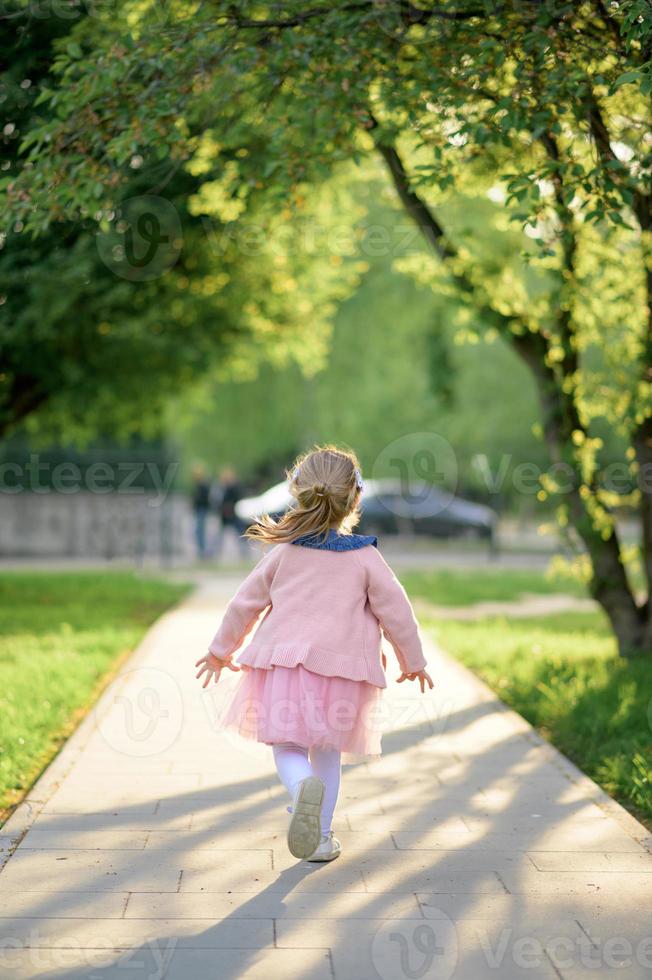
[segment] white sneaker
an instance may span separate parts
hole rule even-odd
[[[341,852],[341,843],[334,835],[332,830],[328,834],[322,835],[320,843],[316,850],[305,860],[317,862],[323,862],[330,861],[338,857]]]
[[[288,847],[292,855],[298,858],[307,858],[316,851],[320,844],[321,832],[320,820],[325,787],[323,781],[316,777],[306,777],[299,783],[296,794],[292,811],[292,816],[288,830],[287,839]]]

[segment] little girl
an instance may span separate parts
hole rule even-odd
[[[402,672],[397,682],[418,680],[422,693],[434,684],[428,675],[417,621],[404,589],[378,551],[376,537],[351,533],[360,516],[359,506],[363,484],[356,455],[328,445],[305,453],[287,474],[295,505],[276,522],[266,514],[244,532],[248,538],[275,546],[266,552],[232,598],[207,654],[195,663],[204,688],[226,668],[242,671],[222,718],[222,725],[271,746],[279,776],[291,796],[288,848],[295,857],[326,862],[338,856],[342,847],[330,828],[339,791],[342,753],[365,757],[381,755],[380,735],[372,717],[386,683],[380,629],[392,645]],[[234,666],[233,657],[265,611],[257,630]]]

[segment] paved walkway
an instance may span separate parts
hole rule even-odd
[[[432,647],[428,664],[439,685],[428,697],[393,683],[393,664],[387,703],[391,729],[384,737],[384,757],[372,763],[346,767],[336,826],[345,851],[335,863],[319,866],[295,861],[285,849],[286,800],[265,747],[240,744],[212,730],[214,695],[202,694],[192,667],[216,627],[223,601],[237,582],[226,579],[206,585],[156,625],[119,679],[114,683],[2,831],[0,978],[238,980],[242,978],[336,980],[427,978],[463,980],[613,976],[635,980],[652,976],[652,857],[648,832],[548,745],[466,670]]]

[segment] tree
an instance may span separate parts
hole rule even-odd
[[[629,500],[637,505],[643,525],[642,554],[649,594],[652,583],[652,414],[650,407],[652,276],[649,266],[650,219],[650,118],[652,11],[649,0],[627,0],[615,9],[599,0],[479,4],[470,0],[416,3],[355,0],[334,5],[217,3],[204,15],[181,4],[171,10],[163,32],[151,9],[139,15],[129,3],[132,29],[115,22],[78,30],[55,64],[56,85],[43,96],[58,112],[55,120],[33,128],[25,141],[29,167],[6,183],[13,212],[27,227],[42,228],[73,204],[86,209],[97,195],[110,206],[131,153],[167,152],[172,159],[191,159],[194,151],[187,129],[204,128],[215,144],[205,172],[223,173],[225,153],[238,161],[229,197],[241,200],[259,175],[260,156],[236,155],[252,131],[266,134],[264,175],[273,199],[288,198],[300,208],[308,190],[331,173],[335,163],[379,152],[405,209],[420,228],[454,288],[474,310],[477,330],[496,330],[510,342],[532,372],[540,393],[543,431],[550,456],[570,479],[569,487],[551,480],[541,491],[559,498],[559,519],[574,530],[591,560],[590,589],[608,614],[624,656],[652,654],[652,603],[637,601],[629,580],[615,517],[623,496],[605,486],[595,421],[607,422],[628,438]],[[477,274],[469,242],[453,237],[442,222],[439,206],[447,191],[468,173],[491,175],[506,185],[510,203],[541,247],[531,263],[546,270],[549,289],[533,301]],[[592,377],[586,348],[607,342],[587,292],[603,280],[598,262],[607,254],[633,273],[632,287],[616,296],[611,282],[607,319],[627,316],[628,329],[615,346],[628,360],[610,377]],[[54,183],[54,200],[45,200]]]
[[[267,212],[254,186],[243,206],[228,201],[229,163],[221,180],[205,181],[202,161],[210,141],[188,129],[187,135],[196,151],[189,167],[154,156],[145,160],[133,151],[109,207],[102,209],[96,181],[88,204],[74,214],[56,200],[57,177],[48,180],[49,218],[34,230],[16,214],[2,234],[0,256],[0,436],[12,433],[20,426],[43,439],[87,440],[97,436],[159,435],[165,403],[205,377],[252,377],[263,360],[295,361],[314,371],[325,354],[333,302],[351,289],[361,268],[354,263],[339,271],[315,250],[301,249],[285,235],[284,247],[297,253],[291,273],[271,231],[281,237],[288,215]],[[17,5],[12,18],[0,22],[7,48],[13,45],[13,59],[0,81],[5,117],[4,136],[5,184],[11,185],[20,166],[19,142],[40,126],[56,126],[56,106],[42,100],[57,49],[76,51],[66,19],[31,17]],[[325,226],[330,208],[327,193],[313,199],[307,218],[321,208]],[[232,215],[243,214],[247,223],[233,234]],[[253,155],[260,151],[260,133],[246,148]],[[76,25],[79,31],[89,30],[87,16]],[[75,188],[62,190],[68,202]]]

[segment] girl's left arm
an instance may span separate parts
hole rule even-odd
[[[219,628],[209,646],[209,652],[225,663],[230,663],[234,654],[254,627],[260,615],[271,603],[270,589],[278,561],[278,546],[275,547],[263,557],[244,580],[228,604]]]
[[[418,622],[411,603],[403,587],[391,568],[376,548],[370,548],[366,550],[365,559],[369,575],[367,593],[369,604],[384,633],[394,650],[402,672],[405,676],[422,671],[427,666]]]

